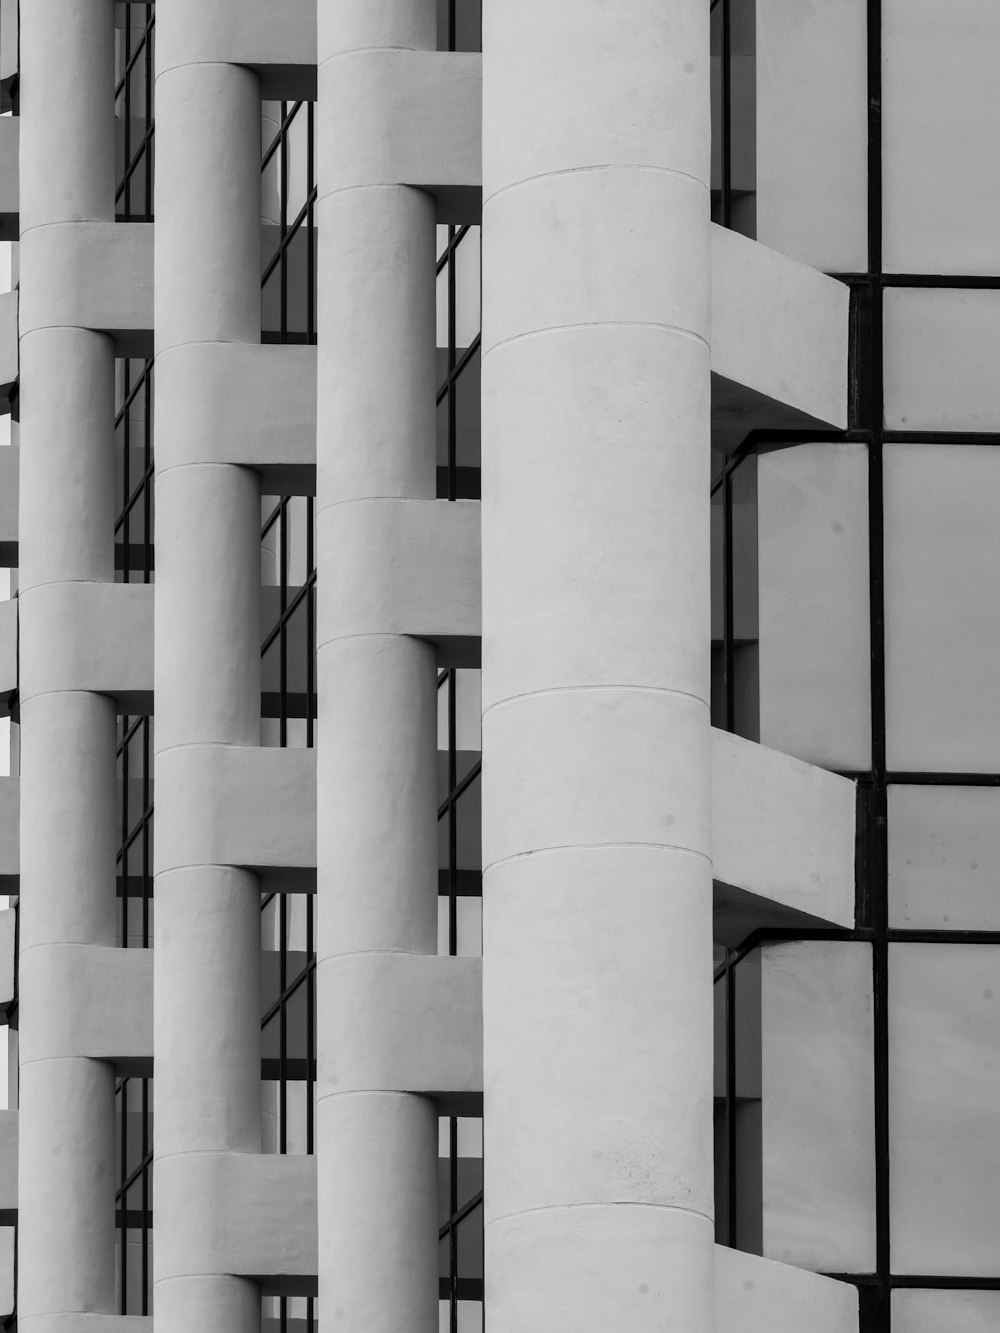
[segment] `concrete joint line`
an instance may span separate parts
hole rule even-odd
[[[660,1204],[643,1201],[615,1200],[581,1202],[540,1206],[515,1211],[490,1218],[484,1225],[487,1230],[496,1225],[512,1219],[533,1214],[583,1210],[631,1208],[654,1210],[658,1212],[670,1212],[688,1216],[713,1224],[714,1220],[711,1214],[674,1204]]]
[[[541,336],[586,329],[625,328],[640,329],[644,328],[687,338],[710,350],[710,344],[706,338],[696,332],[674,325],[649,321],[624,321],[604,320],[558,325],[530,330],[502,339],[489,345],[482,353],[483,362],[496,351],[508,345]]]
[[[680,171],[674,168],[642,163],[607,163],[588,165],[540,173],[511,182],[484,196],[483,201],[484,210],[489,202],[505,194],[540,181],[571,175],[606,172],[631,172],[640,171],[673,176],[690,181],[707,192],[710,188],[707,182],[689,173]]]
[[[689,855],[695,857],[712,865],[712,859],[708,854],[698,849],[672,844],[649,842],[605,842],[589,844],[574,844],[562,846],[544,847],[513,854],[491,862],[483,868],[484,880],[488,873],[504,865],[544,855],[568,853],[638,849],[672,852]]]
[[[709,709],[710,705],[708,701],[687,691],[678,690],[667,687],[636,684],[602,684],[600,685],[568,685],[521,692],[496,701],[483,710],[483,717],[496,710],[523,699],[574,693],[602,693],[606,692],[645,693],[660,695],[671,695],[684,699],[688,699]]]

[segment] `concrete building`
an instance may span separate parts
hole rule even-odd
[[[0,240],[14,243],[14,291],[0,295],[0,396],[13,444],[0,450],[0,553],[15,592],[0,604],[0,699],[12,722],[11,773],[0,784],[0,1004],[11,1032],[11,1109],[0,1113],[0,1318],[48,1333],[427,1333],[990,1333],[1000,1326],[1000,703],[1000,304],[998,6],[979,0],[408,0],[0,0]]]

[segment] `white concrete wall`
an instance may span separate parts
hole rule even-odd
[[[710,903],[708,723],[709,583],[708,433],[709,429],[709,10],[697,0],[653,6],[638,0],[486,0],[483,18],[483,738],[485,1242],[491,1325],[509,1333],[533,1327],[707,1331],[715,1324],[712,1272]]]
[[[394,113],[379,92],[387,66],[435,68],[436,8],[432,0],[347,1],[318,12],[319,320],[317,419],[318,676],[323,705],[317,773],[318,831],[317,1001],[320,1017],[316,1127],[319,1160],[319,1304],[353,1326],[375,1333],[434,1333],[438,1326],[437,1230],[437,1105],[394,1070],[365,1059],[364,1051],[390,1052],[396,1033],[395,1001],[379,995],[362,1024],[325,1026],[339,1001],[355,1004],[366,991],[365,977],[384,955],[431,955],[436,949],[437,885],[435,784],[436,658],[434,649],[384,613],[398,600],[400,564],[385,541],[395,513],[416,501],[433,500],[435,483],[434,348],[434,205],[408,151],[391,151],[411,143],[410,126],[429,127],[435,111],[425,101],[402,98]],[[349,628],[339,612],[352,606],[363,612]]]
[[[260,1325],[260,1288],[220,1249],[207,1254],[200,1269],[189,1262],[183,1242],[199,1228],[226,1228],[226,1201],[197,1164],[201,1154],[260,1153],[260,886],[256,875],[231,865],[205,866],[180,829],[160,829],[175,850],[171,866],[156,875],[156,963],[153,1016],[156,1057],[155,1183],[190,1165],[184,1191],[156,1188],[156,1243],[153,1259],[156,1323],[161,1333],[208,1326],[222,1333],[245,1333]],[[216,461],[211,423],[220,415],[223,380],[195,383],[199,406],[191,431],[176,432],[184,416],[160,394],[155,434],[157,524],[155,625],[156,773],[174,746],[256,746],[260,724],[260,480],[250,469]],[[260,84],[257,75],[234,64],[202,63],[194,38],[232,15],[225,5],[213,2],[193,14],[180,5],[165,6],[157,16],[156,149],[156,356],[175,349],[260,342]]]
[[[34,1041],[21,1050],[19,1172],[18,1315],[26,1325],[64,1314],[113,1310],[114,1238],[113,1069],[71,1041],[58,1060],[45,1058],[61,1012],[72,1012],[85,998],[56,962],[62,945],[113,946],[115,929],[115,711],[111,700],[70,678],[56,690],[27,668],[21,672],[21,871],[20,950],[34,968],[20,1017]],[[110,224],[113,217],[113,3],[40,0],[25,9],[21,31],[21,261],[20,436],[26,447],[20,481],[20,594],[28,601],[47,584],[110,583],[113,576],[113,366],[111,341],[82,309],[59,312],[47,300],[54,264],[70,287],[82,278],[74,258],[74,228]],[[32,663],[61,653],[64,626],[43,612],[22,629],[22,649]]]

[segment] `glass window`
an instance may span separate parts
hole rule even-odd
[[[997,770],[1000,751],[1000,696],[995,685],[1000,673],[1000,619],[992,612],[1000,597],[1000,527],[996,519],[1000,482],[1000,451],[977,446],[905,444],[884,446],[886,732],[888,767],[895,771],[986,772]]]
[[[711,171],[712,220],[752,237],[755,233],[756,156],[755,151],[756,112],[756,37],[755,0],[712,0],[710,21],[712,142]]]
[[[929,1290],[897,1290],[892,1294],[892,1333],[994,1333],[1000,1326],[1000,1291]]]
[[[316,244],[315,206],[317,195],[314,164],[315,130],[314,103],[301,101],[264,102],[262,124],[265,147],[262,162],[261,212],[262,216],[262,342],[316,343]]]
[[[868,487],[867,448],[861,444],[835,445],[818,443],[762,452],[758,457],[759,569],[759,678],[760,740],[764,744],[807,761],[840,770],[866,770],[871,762]]]
[[[884,334],[885,420],[889,429],[993,431],[1000,429],[1000,386],[995,370],[994,350],[1000,342],[1000,291],[968,289],[888,288],[884,295]]]
[[[890,926],[909,929],[1000,930],[1000,788],[984,786],[890,785],[888,792],[888,877]]]
[[[894,943],[889,945],[889,1082],[892,1264],[897,1273],[1000,1277],[1000,1252],[996,1231],[996,1202],[1000,1194],[1000,1140],[996,1131],[1000,1086],[1000,948],[987,945]]]
[[[875,1268],[875,1224],[872,952],[868,943],[811,941],[765,946],[762,950],[761,1009],[762,1053],[763,1253],[768,1258],[824,1272],[869,1272]]]
[[[994,222],[1000,205],[1000,182],[991,153],[983,148],[1000,140],[1000,103],[996,96],[996,53],[1000,45],[1000,7],[977,0],[882,0],[882,121],[884,266],[889,272],[1000,274],[1000,235]]]
[[[155,87],[154,68],[155,7],[152,3],[117,4],[115,71],[116,189],[115,198],[117,219],[132,221],[151,221],[153,217],[154,91]]]
[[[867,74],[867,0],[852,0],[806,5],[800,0],[757,0],[757,191],[756,195],[757,239],[771,248],[828,272],[863,272],[867,269],[868,103]]]

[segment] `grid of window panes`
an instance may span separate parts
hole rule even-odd
[[[154,91],[154,55],[155,3],[123,3],[116,5],[115,115],[116,119],[116,215],[118,219],[130,221],[151,221],[153,217]]]
[[[117,1301],[121,1314],[151,1313],[152,1269],[152,1144],[153,1079],[130,1075],[116,1081],[117,1184],[115,1200],[117,1240]],[[153,369],[151,360],[116,359],[116,395],[115,450],[118,509],[115,522],[115,579],[127,583],[151,583],[154,575],[153,459],[152,455]],[[150,948],[153,934],[153,718],[145,713],[118,717],[117,774],[119,797],[119,841],[116,872],[117,898],[117,940],[121,947]]]
[[[314,1153],[314,1105],[316,1073],[314,895],[280,886],[262,894],[262,1123],[264,1152],[296,1154]],[[310,749],[314,745],[317,709],[315,667],[316,627],[314,500],[310,496],[263,496],[261,516],[261,552],[263,635],[261,649],[262,745]],[[263,103],[262,216],[262,341],[286,344],[316,343],[316,253],[314,149],[314,103],[301,101]],[[262,1297],[264,1333],[313,1333],[318,1327],[318,1303],[314,1297]]]
[[[455,956],[479,956],[482,952],[481,779],[481,694],[479,669],[448,668],[438,674],[438,775],[439,953]],[[482,1117],[451,1115],[439,1119],[439,1266],[441,1333],[478,1333],[482,1328],[483,1272]]]
[[[315,104],[307,101],[265,101],[262,107],[262,140],[265,145],[262,164],[262,341],[266,343],[316,343],[316,259]]]
[[[479,669],[449,666],[438,673],[439,953],[465,956],[482,954],[481,779],[481,692]],[[437,495],[445,500],[477,499],[481,496],[480,407],[480,314],[481,286],[480,229],[478,225],[439,225],[437,235]],[[439,1118],[439,1304],[441,1333],[481,1333],[483,1326],[483,1124],[481,1116],[449,1115]],[[438,47],[443,51],[481,50],[481,6],[477,0],[438,0]]]
[[[859,65],[857,25],[832,20],[815,46],[793,42],[771,80],[790,78],[800,90],[832,68],[845,73],[844,101],[867,117],[867,172],[845,122],[832,125],[824,148],[833,172],[859,172],[867,199],[867,249],[841,277],[852,291],[851,419],[847,431],[807,431],[757,446],[757,493],[762,525],[759,638],[768,636],[770,665],[759,689],[783,720],[794,713],[802,756],[857,779],[859,825],[855,930],[762,931],[716,956],[717,1239],[749,1249],[759,1246],[760,1216],[746,1215],[761,1177],[757,1121],[761,1004],[767,1053],[763,1185],[769,1254],[853,1282],[861,1294],[861,1333],[967,1333],[1000,1325],[1000,1273],[991,1218],[1000,1172],[993,1113],[999,1096],[1000,907],[995,888],[1000,856],[1000,715],[994,685],[998,638],[990,607],[1000,589],[1000,550],[994,513],[1000,488],[1000,398],[985,350],[1000,336],[1000,257],[989,218],[995,185],[974,145],[984,116],[995,116],[991,47],[1000,39],[1000,12],[979,4],[962,5],[964,24],[930,0],[868,0],[868,61]],[[730,453],[728,496],[721,458],[715,467],[713,657],[727,637],[740,650],[739,521],[741,456]],[[714,678],[713,719],[739,730],[739,687],[725,695],[721,668]],[[820,265],[823,245],[841,258],[844,245],[823,235],[798,239]],[[814,130],[827,111],[820,93],[808,110]],[[935,207],[919,208],[931,180]]]

